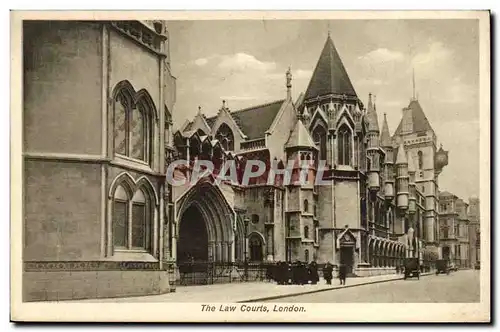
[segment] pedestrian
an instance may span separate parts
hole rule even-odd
[[[346,270],[347,268],[345,264],[340,264],[339,267],[339,278],[341,286],[346,284],[346,276],[347,272]]]
[[[323,269],[323,276],[326,282],[326,284],[331,285],[332,277],[333,267],[329,261],[325,264],[325,265]]]
[[[316,285],[319,280],[318,267],[316,261],[312,261],[309,266],[309,272],[311,283],[311,284]]]

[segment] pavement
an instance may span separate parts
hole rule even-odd
[[[270,282],[259,282],[237,283],[220,284],[197,286],[189,286],[177,287],[176,292],[158,295],[134,297],[79,300],[72,301],[80,303],[118,303],[122,302],[131,303],[144,302],[153,303],[158,302],[162,303],[171,302],[215,303],[220,302],[227,303],[250,302],[257,302],[268,301],[286,298],[285,302],[289,302],[289,298],[297,296],[325,292],[334,290],[347,289],[360,286],[392,282],[404,279],[402,274],[390,274],[378,276],[348,278],[345,285],[340,285],[338,279],[332,280],[332,285],[327,285],[323,279],[316,285],[280,285]],[[425,276],[432,273],[425,273],[420,276]]]
[[[392,282],[382,283],[372,283],[362,287],[355,287],[328,292],[323,292],[311,294],[304,294],[288,297],[285,299],[271,299],[267,301],[272,302],[303,303],[480,303],[480,272],[477,270],[459,270],[448,275],[444,274],[437,275],[433,274],[420,279],[396,280]]]

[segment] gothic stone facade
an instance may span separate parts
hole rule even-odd
[[[167,29],[163,21],[80,22],[76,21],[25,21],[23,26],[24,68],[24,235],[23,258],[24,262],[23,289],[25,301],[70,299],[155,294],[168,291],[170,287],[164,256],[164,230],[165,154],[170,134],[170,116],[175,96],[175,81],[170,72]]]
[[[246,253],[251,261],[316,261],[320,263],[347,264],[353,274],[366,275],[392,272],[405,256],[418,257],[425,262],[440,257],[438,242],[438,175],[447,162],[447,152],[436,148],[437,138],[417,99],[413,98],[403,112],[401,122],[394,134],[390,135],[386,118],[380,131],[376,106],[370,94],[366,108],[358,97],[332,40],[328,36],[307,89],[294,101],[291,96],[292,78],[289,70],[286,74],[286,98],[277,101],[240,110],[229,110],[224,103],[216,116],[206,117],[200,109],[192,121],[187,120],[174,135],[176,158],[190,161],[187,165],[176,173],[178,178],[190,178],[196,160],[211,160],[215,165],[216,176],[225,160],[233,160],[237,166],[239,182],[248,160],[256,159],[283,167],[291,161],[298,167],[304,162],[310,164],[309,183],[285,185],[279,176],[274,183],[267,183],[269,169],[246,185],[214,181],[214,176],[208,175],[197,182],[172,187],[174,212],[172,216],[172,259],[182,263],[186,259],[233,262],[243,261]],[[316,186],[313,179],[321,174],[327,185]],[[320,159],[326,161],[326,167],[319,164]],[[245,227],[244,218],[251,220]]]

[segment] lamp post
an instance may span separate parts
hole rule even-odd
[[[245,258],[244,267],[244,273],[245,281],[248,281],[248,237],[248,226],[250,219],[247,217],[244,218],[245,234],[245,241],[244,260]]]

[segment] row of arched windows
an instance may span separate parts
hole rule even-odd
[[[352,148],[353,150],[352,141],[352,133],[350,129],[347,125],[343,124],[337,131],[337,161],[339,165],[352,165]],[[315,127],[312,133],[313,139],[319,150],[319,160],[327,160],[327,134],[326,130],[323,126],[319,125]]]

